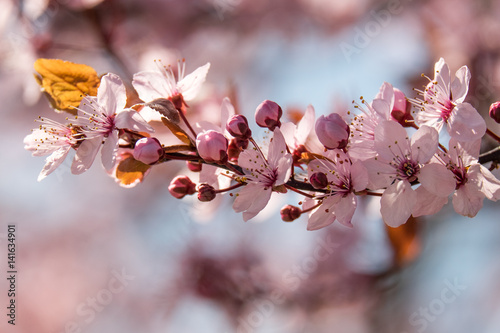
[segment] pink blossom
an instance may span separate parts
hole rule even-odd
[[[440,152],[436,160],[447,168],[449,174],[454,176],[441,179],[435,179],[436,186],[450,186],[449,183],[456,189],[453,194],[452,199],[453,206],[456,212],[464,216],[473,217],[477,214],[482,207],[484,198],[494,201],[500,200],[500,181],[486,168],[478,163],[478,159],[480,146],[480,139],[473,142],[459,142],[453,138],[449,141],[449,153]],[[442,198],[436,198],[436,194],[428,192],[424,189],[418,189],[424,194],[417,202],[418,211],[414,212],[415,216],[436,214],[448,201],[448,197]]]
[[[375,158],[365,161],[365,165],[368,170],[370,178],[369,188],[374,189],[386,188],[381,199],[381,213],[384,221],[388,226],[396,227],[406,222],[413,212],[417,198],[417,194],[412,188],[412,183],[419,180],[426,189],[441,197],[449,195],[454,189],[453,185],[439,186],[433,181],[451,176],[443,166],[427,164],[437,151],[438,141],[438,134],[436,130],[427,126],[423,126],[409,139],[406,131],[398,122],[386,121],[379,124],[375,132],[375,148],[378,154]],[[422,169],[428,168],[428,172]]]
[[[114,165],[118,148],[119,132],[120,129],[128,129],[136,131],[154,132],[153,128],[147,124],[139,114],[139,113],[132,109],[125,109],[126,101],[126,91],[122,81],[117,75],[109,73],[103,77],[98,90],[97,97],[87,96],[83,99],[78,109],[78,117],[77,121],[82,133],[85,137],[78,149],[71,169],[73,174],[81,174],[90,168],[102,144],[101,157],[102,164],[107,171],[111,170]]]
[[[312,203],[309,199],[304,208],[314,206],[315,202],[319,200],[320,204],[318,208],[313,209],[309,216],[307,230],[316,230],[328,226],[336,220],[347,226],[352,226],[351,220],[357,205],[357,200],[355,192],[365,190],[368,184],[368,174],[366,169],[360,161],[352,163],[347,154],[338,149],[326,151],[323,158],[316,159],[310,162],[308,166],[308,176],[311,180],[315,174],[321,173],[326,175],[327,179],[326,193],[317,195]]]
[[[33,130],[31,134],[27,135],[24,139],[25,149],[32,152],[32,156],[41,156],[50,155],[45,159],[45,164],[38,177],[38,181],[40,181],[57,169],[56,168],[62,164],[72,148],[76,148],[81,140],[81,134],[78,134],[77,129],[71,124],[65,125],[47,118],[41,118],[37,121],[40,122],[39,128]]]
[[[233,205],[233,209],[237,212],[243,212],[243,219],[246,221],[256,216],[267,204],[273,191],[283,192],[287,190],[282,185],[286,183],[290,177],[293,158],[287,151],[287,147],[283,136],[279,128],[276,128],[267,153],[267,159],[262,153],[258,147],[248,148],[241,153],[238,162],[245,175],[236,179],[246,183],[243,189],[236,194],[236,198]]]
[[[434,79],[430,81],[424,91],[419,91],[424,99],[415,99],[411,102],[418,107],[419,111],[416,116],[416,120],[419,124],[434,127],[439,133],[445,125],[450,136],[462,141],[474,141],[482,137],[486,130],[486,125],[484,119],[471,104],[464,102],[466,96],[471,75],[469,69],[465,66],[461,67],[456,73],[452,83],[451,79],[450,70],[443,58],[441,58],[435,65],[435,72]]]
[[[362,114],[353,116],[350,124],[351,130],[351,135],[348,147],[349,155],[352,159],[361,160],[366,160],[375,156],[376,152],[374,148],[374,139],[375,131],[381,122],[393,119],[390,114],[394,108],[395,99],[394,94],[394,87],[385,81],[380,88],[378,93],[373,101],[369,104],[363,99],[364,107],[356,104],[355,108],[361,111]]]
[[[198,68],[188,75],[185,75],[185,61],[183,60],[178,62],[177,78],[170,66],[165,66],[159,61],[155,62],[158,66],[158,71],[144,71],[134,74],[132,84],[137,91],[141,99],[147,102],[159,98],[171,98],[177,96],[182,96],[183,100],[189,101],[195,98],[205,80],[210,66],[210,62]]]

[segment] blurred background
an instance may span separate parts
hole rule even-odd
[[[70,173],[70,159],[40,184],[36,179],[45,162],[23,149],[23,138],[36,126],[32,121],[40,115],[64,122],[65,114],[54,113],[33,77],[33,62],[38,58],[57,58],[90,65],[100,74],[115,72],[129,84],[134,72],[155,68],[154,58],[171,65],[185,57],[187,73],[210,61],[211,69],[199,97],[190,104],[193,119],[217,119],[222,98],[229,95],[238,110],[252,119],[256,106],[266,98],[278,102],[292,121],[297,119],[311,103],[318,115],[353,110],[351,101],[363,96],[370,101],[385,80],[414,98],[413,88],[427,83],[419,74],[433,75],[433,64],[443,56],[453,72],[465,64],[473,71],[468,99],[486,118],[489,105],[500,97],[500,1],[438,0],[417,1],[405,0],[182,0],[0,0],[0,93],[2,97],[0,135],[2,184],[0,188],[0,270],[7,275],[7,225],[16,224],[17,259],[16,326],[7,325],[8,280],[0,278],[0,332],[64,333],[69,332],[230,332],[356,332],[500,332],[500,317],[500,229],[498,203],[486,202],[482,211],[473,219],[459,217],[448,204],[438,215],[409,221],[403,228],[387,230],[379,217],[377,200],[362,199],[351,229],[336,224],[315,232],[306,231],[306,216],[289,224],[281,221],[278,210],[285,204],[296,204],[301,199],[290,194],[274,196],[266,210],[247,224],[231,208],[232,198],[226,195],[214,204],[201,204],[193,197],[176,200],[167,191],[172,177],[188,172],[184,163],[168,163],[155,167],[141,184],[125,190],[103,171],[98,160],[87,173],[77,177]],[[499,134],[500,127],[487,119],[488,127]],[[494,147],[486,138],[482,150]]]

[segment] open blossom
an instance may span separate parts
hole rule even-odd
[[[283,192],[285,190],[282,185],[286,183],[291,175],[292,157],[288,152],[284,138],[279,128],[276,128],[268,150],[267,159],[262,153],[258,147],[248,148],[241,153],[238,160],[238,164],[242,169],[245,175],[236,179],[247,183],[237,194],[232,208],[237,212],[243,212],[243,218],[245,222],[256,216],[267,204],[273,191]]]
[[[109,73],[103,77],[98,90],[97,97],[87,96],[83,99],[78,109],[78,117],[77,121],[85,138],[80,145],[76,153],[74,162],[71,169],[73,174],[80,174],[89,169],[102,145],[101,156],[102,164],[107,171],[111,170],[115,163],[116,156],[118,149],[119,129],[129,129],[135,131],[152,132],[153,130],[142,118],[139,113],[132,109],[125,109],[126,101],[126,91],[122,81],[117,75]]]
[[[134,74],[132,84],[138,93],[140,98],[145,102],[149,102],[159,98],[170,99],[178,110],[185,106],[185,101],[189,101],[195,98],[205,80],[210,66],[210,62],[198,68],[188,75],[185,75],[185,61],[183,60],[178,62],[177,77],[174,73],[171,66],[165,66],[159,61],[155,61],[158,67],[158,71],[144,71]],[[146,107],[141,111],[148,120],[160,120],[159,114],[150,108]]]
[[[76,148],[80,142],[82,135],[78,133],[78,129],[71,124],[67,125],[45,118],[41,118],[37,121],[40,122],[39,128],[33,130],[31,134],[27,135],[24,140],[25,149],[31,151],[33,156],[42,156],[49,155],[46,159],[44,167],[38,177],[38,181],[42,180],[51,173],[56,170],[57,167],[61,165],[72,148]]]
[[[308,105],[303,116],[296,126],[293,122],[289,122],[283,123],[280,129],[293,156],[294,162],[297,166],[301,164],[299,161],[301,159],[302,153],[307,152],[321,154],[324,150],[324,148],[317,136],[315,130],[315,111],[312,105]]]
[[[447,168],[453,177],[440,178],[435,180],[437,186],[453,186],[455,189],[452,200],[453,206],[456,212],[464,216],[473,217],[479,212],[483,205],[484,198],[494,201],[500,200],[500,181],[486,168],[478,163],[478,159],[480,147],[480,139],[473,142],[459,142],[453,138],[449,141],[449,149],[448,153],[440,152],[436,160]],[[416,204],[420,209],[420,213],[416,216],[433,214],[437,213],[448,201],[448,197],[440,198],[424,189],[419,189],[423,194]]]
[[[416,117],[416,121],[422,125],[427,125],[435,128],[440,132],[444,125],[450,136],[462,141],[473,141],[482,137],[486,130],[486,125],[484,119],[472,105],[464,101],[468,91],[468,87],[471,75],[469,69],[465,66],[461,67],[455,74],[455,78],[451,81],[450,69],[442,57],[435,65],[435,75],[421,94],[424,99],[415,99],[411,102],[418,107],[419,111]]]
[[[347,154],[338,149],[327,151],[324,155],[325,158],[316,159],[310,162],[308,166],[308,176],[310,180],[313,179],[315,174],[326,175],[327,180],[326,193],[317,196],[314,200],[308,199],[305,204],[305,207],[314,206],[316,200],[320,200],[321,204],[310,212],[307,229],[310,230],[316,230],[328,226],[336,220],[347,226],[352,226],[351,220],[357,205],[357,199],[354,192],[365,190],[368,184],[368,174],[366,169],[360,161],[352,163]]]
[[[437,151],[438,143],[438,134],[436,130],[427,126],[423,126],[409,139],[406,131],[398,122],[386,121],[381,123],[375,132],[375,147],[377,154],[375,158],[365,161],[365,165],[369,173],[369,188],[374,189],[386,188],[381,199],[381,213],[383,219],[388,226],[396,227],[406,222],[414,210],[417,199],[417,193],[412,188],[411,183],[418,180],[429,191],[440,197],[447,197],[455,187],[446,182],[442,184],[436,183],[436,179],[443,179],[452,177],[444,166],[436,164],[427,164]]]
[[[373,101],[369,104],[363,100],[364,106],[358,105],[354,107],[362,112],[360,115],[354,115],[350,124],[350,130],[351,136],[349,140],[348,150],[351,158],[359,160],[366,160],[375,156],[376,154],[374,147],[374,139],[375,131],[381,122],[393,119],[391,113],[394,108],[395,98],[394,89],[391,84],[384,82],[380,88],[378,93]]]

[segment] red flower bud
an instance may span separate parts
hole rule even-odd
[[[312,174],[309,180],[310,184],[315,188],[318,189],[322,189],[326,188],[328,184],[328,180],[326,174],[322,172],[317,172],[313,174]]]
[[[186,164],[189,170],[193,172],[200,172],[202,169],[202,164],[197,162],[190,161],[186,161]]]
[[[491,104],[489,111],[489,115],[495,122],[500,123],[500,101],[494,102],[496,103]]]
[[[198,199],[203,202],[208,202],[213,200],[216,196],[216,192],[213,186],[204,183],[199,185],[198,192]]]
[[[289,205],[285,205],[280,211],[281,219],[285,222],[291,222],[300,217],[301,213],[302,213],[301,209],[295,206]]]
[[[210,163],[225,164],[228,159],[227,151],[228,147],[228,141],[226,137],[221,133],[213,130],[210,130],[199,133],[196,139],[196,144],[198,153],[206,162]]]
[[[350,129],[346,122],[342,118],[338,113],[332,113],[327,116],[321,116],[317,119],[315,127],[316,133],[320,142],[328,149],[341,149],[346,147],[349,139]]]
[[[247,139],[251,137],[252,133],[248,125],[248,122],[245,116],[241,115],[233,115],[232,117],[228,119],[226,126],[227,131],[233,136],[237,138]]]
[[[138,140],[135,144],[133,155],[134,159],[146,164],[151,164],[156,162],[162,157],[164,153],[162,147],[160,143],[156,138],[145,137]]]
[[[277,127],[281,127],[280,119],[282,115],[282,110],[280,106],[276,103],[269,100],[264,100],[257,108],[255,114],[255,118],[256,122],[259,126],[265,128],[269,128],[272,132]]]
[[[178,199],[182,198],[186,195],[191,195],[195,193],[196,191],[196,184],[195,184],[191,181],[189,177],[181,175],[174,178],[171,182],[168,188],[169,191],[171,195]]]

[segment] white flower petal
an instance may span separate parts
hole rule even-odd
[[[126,109],[116,115],[115,120],[115,128],[129,129],[134,131],[143,132],[154,132],[154,130],[142,117],[139,113],[132,109]]]
[[[415,191],[417,195],[417,198],[415,206],[413,209],[412,214],[415,217],[426,215],[431,215],[435,214],[441,210],[444,205],[448,202],[448,197],[444,196],[438,196],[426,190],[424,186],[419,186]]]
[[[77,149],[72,165],[71,170],[72,174],[80,174],[84,172],[90,168],[97,154],[102,143],[103,138],[102,136],[98,136],[93,138],[84,140]]]
[[[110,171],[114,166],[118,149],[118,131],[115,130],[107,137],[103,146],[101,150],[101,160],[102,164],[106,171]]]
[[[208,63],[198,68],[191,73],[186,76],[180,81],[178,82],[177,87],[179,91],[183,97],[186,101],[192,100],[196,95],[201,87],[206,78],[208,71],[210,67],[210,63]]]
[[[433,128],[428,126],[422,125],[413,135],[411,139],[412,159],[420,163],[425,163],[429,161],[433,155],[437,152],[438,146],[439,135],[437,131]]]
[[[127,99],[125,86],[119,76],[113,73],[109,73],[102,77],[98,90],[97,95],[97,100],[99,104],[103,107],[105,112],[109,116],[119,112],[125,107]]]
[[[139,96],[143,101],[148,102],[158,98],[168,98],[172,96],[172,91],[165,76],[161,73],[156,71],[143,71],[138,73],[134,74],[132,84]]]
[[[462,103],[464,100],[468,92],[469,82],[470,82],[471,74],[467,66],[462,66],[455,74],[456,78],[454,80],[451,85],[452,100],[453,100],[457,103]]]
[[[41,181],[42,180],[54,171],[59,166],[62,164],[69,152],[71,148],[70,146],[65,146],[67,147],[61,147],[46,158],[45,162],[46,162],[43,168],[38,177],[37,181]]]
[[[450,136],[460,141],[474,141],[479,139],[486,133],[486,124],[483,118],[473,106],[468,103],[461,103],[456,106],[447,122],[447,129]]]
[[[444,166],[445,165],[435,163],[431,163],[423,166],[420,170],[418,177],[419,182],[430,192],[440,197],[448,197],[455,190],[456,186],[456,181],[453,173]]]

